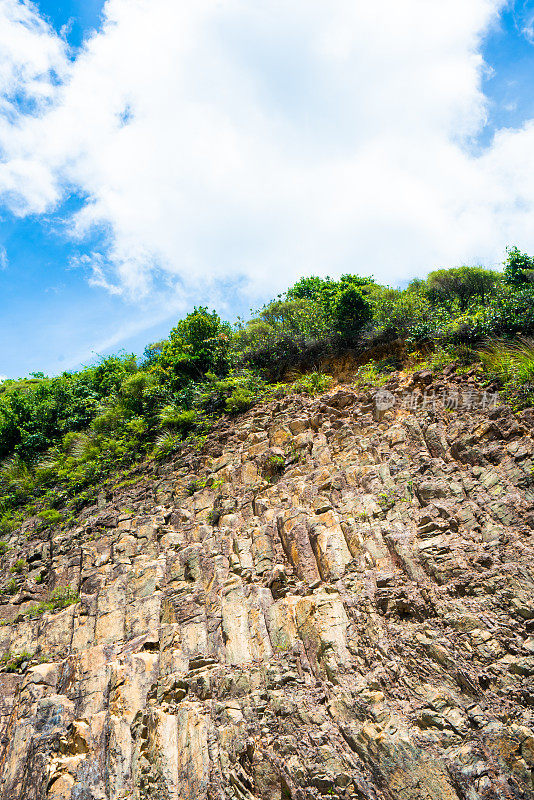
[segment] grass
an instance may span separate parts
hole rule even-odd
[[[332,376],[319,372],[316,371],[302,376],[295,380],[291,387],[293,392],[300,393],[304,393],[313,396],[320,394],[329,390],[333,384],[333,380]]]
[[[283,456],[273,455],[268,458],[268,459],[263,469],[263,476],[267,481],[273,482],[281,476],[285,468],[285,459]]]
[[[534,405],[534,339],[521,338],[513,341],[498,340],[487,345],[480,350],[478,354],[486,371],[490,377],[499,381],[503,388],[502,398],[516,411]]]
[[[26,651],[23,651],[19,653],[13,653],[8,650],[0,659],[0,671],[11,673],[18,673],[25,662],[29,662],[33,658],[33,654]]]
[[[505,341],[499,340],[479,350],[479,356],[487,371],[501,380],[503,384],[512,383],[519,386],[534,380],[534,339],[520,339],[513,341]]]
[[[113,489],[115,491],[123,488],[127,488],[135,485],[140,482],[140,477],[135,477],[137,478],[127,479],[122,481],[122,482],[114,484]]]
[[[186,490],[188,495],[191,496],[197,492],[205,488],[207,483],[206,479],[201,480],[199,479],[194,479],[187,485]]]
[[[30,619],[34,619],[38,618],[47,612],[53,612],[61,610],[79,602],[80,598],[78,592],[74,591],[70,586],[55,589],[47,600],[31,606],[26,610],[25,615]]]
[[[16,652],[8,651],[0,657],[0,672],[15,673],[20,672],[22,667],[32,661],[40,664],[49,662],[49,657],[45,655],[38,657],[33,653],[26,651]]]
[[[411,372],[420,371],[426,369],[436,372],[453,363],[457,365],[456,371],[460,374],[467,371],[475,364],[479,361],[479,354],[472,349],[464,345],[450,345],[445,347],[438,346],[431,352],[424,355],[419,352],[412,353],[408,356],[404,365],[405,370]]]
[[[49,526],[55,525],[61,523],[63,519],[63,515],[55,509],[46,509],[48,510],[41,511],[38,515],[44,525]]]
[[[388,382],[389,376],[388,374],[380,371],[376,361],[371,361],[357,368],[353,383],[357,386],[381,386]]]
[[[207,519],[209,524],[213,526],[216,526],[219,520],[221,515],[220,514],[217,510],[213,509],[208,513],[208,515]]]

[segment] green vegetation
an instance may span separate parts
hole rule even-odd
[[[10,572],[16,574],[22,574],[25,569],[27,565],[25,559],[19,557],[15,562],[11,568],[10,567]]]
[[[206,479],[202,480],[198,479],[194,479],[194,480],[190,482],[186,488],[187,494],[190,496],[194,495],[197,492],[205,488],[207,483]]]
[[[368,385],[377,386],[382,386],[387,382],[389,375],[393,370],[389,370],[382,367],[380,362],[369,361],[369,362],[359,367],[356,372],[354,378],[354,383],[359,386],[364,386]]]
[[[271,455],[267,460],[263,468],[263,477],[267,480],[273,482],[281,476],[285,468],[285,459],[283,456]]]
[[[302,376],[294,382],[292,388],[297,393],[304,393],[313,396],[324,392],[331,388],[333,381],[332,377],[328,375],[314,371],[314,372]]]
[[[519,408],[534,405],[534,340],[522,338],[514,341],[498,340],[487,345],[478,352],[480,358],[490,376],[498,380],[504,388],[504,397],[513,406]]]
[[[517,408],[533,402],[532,390],[524,388],[533,380],[531,346],[524,339],[534,336],[534,258],[509,247],[501,272],[472,267],[440,269],[412,282],[403,290],[379,285],[371,278],[344,274],[339,280],[306,276],[251,317],[232,326],[204,307],[198,307],[177,324],[165,340],[148,346],[141,361],[129,353],[102,358],[98,364],[50,378],[38,372],[20,380],[5,380],[0,383],[0,537],[0,555],[7,551],[9,532],[30,516],[53,536],[55,528],[75,521],[81,507],[94,504],[100,487],[105,481],[118,487],[137,482],[131,471],[141,460],[168,458],[186,442],[200,450],[218,417],[243,413],[260,401],[295,391],[315,395],[330,389],[332,378],[317,369],[324,359],[352,351],[364,360],[366,351],[375,346],[403,353],[362,364],[354,379],[360,385],[385,383],[393,370],[425,360],[433,369],[453,361],[465,369],[480,357],[490,379],[503,385]],[[291,374],[301,375],[293,384],[279,383]]]
[[[510,383],[521,385],[534,380],[534,340],[520,339],[512,342],[497,341],[480,350],[479,355],[490,373],[500,378],[504,384]]]
[[[0,671],[10,673],[16,673],[20,671],[22,667],[33,659],[34,655],[26,651],[15,653],[8,651],[0,657]]]
[[[507,284],[516,287],[521,287],[534,282],[534,258],[524,253],[521,253],[517,247],[507,248],[507,258],[505,262],[505,269],[504,278]]]
[[[30,619],[37,619],[46,612],[53,612],[61,610],[79,602],[80,598],[78,593],[74,591],[70,586],[56,589],[52,592],[47,600],[31,606],[26,610],[25,615]]]
[[[472,304],[480,305],[485,303],[493,294],[502,281],[502,277],[499,273],[478,268],[460,267],[461,268],[443,269],[430,273],[426,280],[428,296],[433,305],[441,305],[447,307],[453,307],[456,302],[461,313],[466,312]]]
[[[42,511],[38,515],[41,520],[42,520],[44,525],[48,526],[52,526],[61,522],[63,518],[62,514],[55,509],[47,509]]]

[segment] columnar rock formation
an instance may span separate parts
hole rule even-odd
[[[6,665],[11,657],[19,671],[1,673],[0,799],[5,800],[142,800],[307,800],[323,797],[387,800],[489,800],[533,797],[534,739],[533,733],[534,615],[532,552],[534,520],[532,413],[515,416],[507,409],[426,407],[413,411],[397,403],[387,411],[375,408],[371,394],[347,387],[316,398],[291,397],[270,402],[218,427],[200,453],[182,454],[164,466],[141,469],[138,483],[106,498],[71,530],[46,532],[32,524],[17,532],[2,563],[4,586],[17,559],[26,558],[29,573],[20,593],[3,598],[0,644]],[[32,609],[55,588],[68,586],[79,593],[79,603],[35,617]],[[467,377],[448,377],[448,386],[472,390]],[[395,394],[403,389],[395,378],[387,387]],[[418,375],[409,388],[418,392]]]

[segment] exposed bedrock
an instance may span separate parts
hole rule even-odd
[[[507,408],[450,412],[439,406],[411,414],[399,404],[377,415],[370,393],[339,388],[317,399],[292,397],[262,405],[213,432],[204,451],[146,471],[140,483],[94,508],[73,530],[44,533],[30,525],[14,534],[1,566],[6,585],[15,559],[25,558],[30,572],[17,596],[3,595],[0,649],[6,657],[29,654],[15,672],[1,672],[0,799],[5,800],[311,800],[323,797],[386,800],[485,800],[534,798],[534,603],[532,562],[534,523],[534,442],[528,414],[515,418]],[[33,618],[32,608],[58,586],[78,591],[80,602]]]

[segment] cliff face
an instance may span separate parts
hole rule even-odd
[[[534,439],[529,411],[517,419],[507,409],[483,410],[478,396],[450,411],[438,404],[410,411],[398,401],[402,388],[395,378],[388,387],[397,397],[376,407],[372,394],[339,388],[317,399],[294,397],[261,406],[213,432],[203,452],[179,458],[106,501],[71,532],[20,530],[2,561],[4,586],[17,559],[26,558],[29,572],[20,592],[3,600],[0,645],[8,671],[0,674],[1,714],[0,797],[6,800],[97,800],[126,798],[164,800],[309,800],[321,797],[402,800],[480,800],[533,797],[534,737],[530,728],[534,695],[534,609],[532,572]],[[55,588],[68,586],[79,593],[79,602],[40,614],[34,606]],[[470,392],[469,378],[451,376],[446,386]],[[408,388],[417,391],[431,376],[419,375]]]

